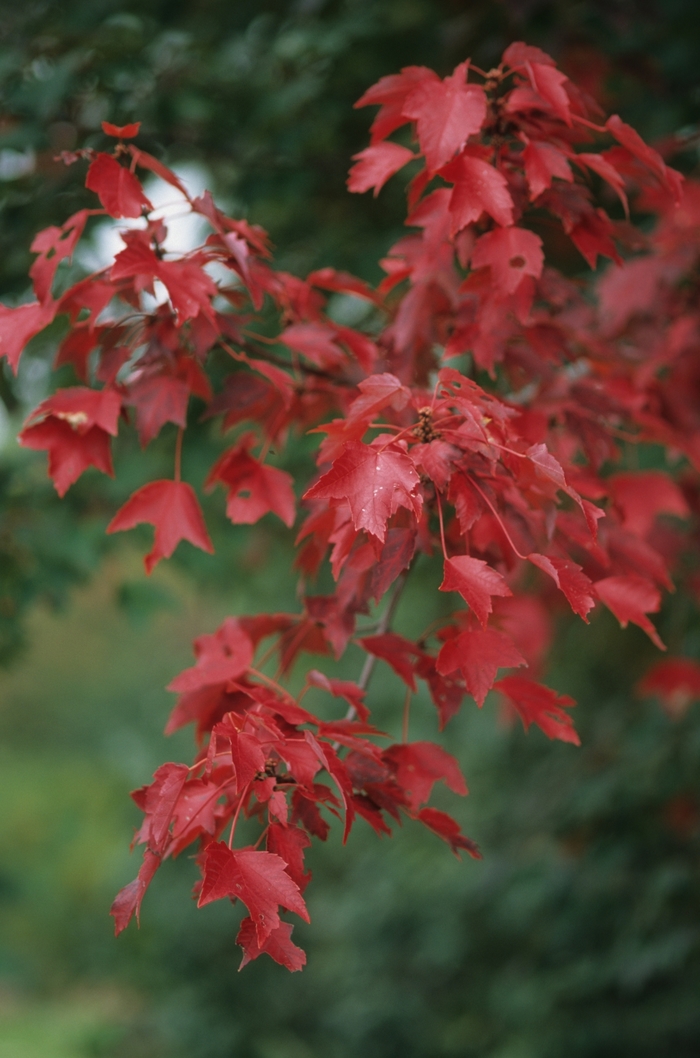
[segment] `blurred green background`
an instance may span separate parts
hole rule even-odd
[[[164,760],[189,758],[189,732],[166,741],[161,734],[171,702],[163,687],[189,661],[192,636],[213,629],[224,614],[295,607],[288,536],[267,519],[252,529],[226,525],[220,495],[208,498],[206,512],[218,552],[214,559],[185,546],[148,581],[142,571],[139,540],[104,538],[104,527],[119,501],[171,460],[170,428],[144,456],[131,440],[120,441],[116,483],[89,472],[60,503],[46,478],[43,457],[19,450],[13,438],[24,413],[48,392],[57,331],[33,343],[16,380],[4,373],[0,387],[0,757],[0,1058],[424,1058],[453,1055],[480,1058],[696,1058],[700,1047],[700,712],[672,724],[654,703],[637,700],[631,687],[656,654],[636,628],[622,634],[607,614],[588,627],[563,620],[547,680],[576,698],[582,750],[499,726],[494,706],[465,709],[443,736],[464,767],[472,792],[455,814],[484,850],[484,863],[458,863],[435,837],[409,825],[385,842],[359,824],[344,852],[335,838],[309,856],[316,877],[308,893],[313,925],[296,927],[310,963],[295,976],[263,958],[238,975],[237,911],[217,904],[197,912],[189,896],[196,869],[186,857],[162,870],[144,902],[142,927],[114,940],[107,911],[114,892],[137,871],[127,846],[138,816],[126,794]],[[700,108],[700,6],[690,0],[472,0],[266,0],[75,0],[16,4],[0,1],[0,299],[9,305],[26,297],[31,235],[87,203],[78,166],[65,170],[52,156],[77,144],[103,145],[99,122],[143,119],[142,145],[211,189],[228,207],[269,228],[281,266],[301,273],[326,263],[377,279],[377,260],[402,230],[402,187],[389,185],[378,200],[345,193],[348,158],[366,144],[369,111],[353,111],[352,103],[376,78],[414,62],[446,72],[468,55],[487,68],[513,38],[540,45],[650,139],[694,130]],[[659,628],[674,651],[700,658],[700,624],[692,601],[679,592],[668,604]],[[429,620],[437,573],[427,562],[411,581],[396,618],[406,633]],[[402,693],[391,675],[377,671],[371,699],[376,722],[397,734]],[[222,442],[205,423],[185,450],[185,476],[198,484]],[[433,708],[420,698],[412,710],[412,737],[435,737]],[[308,460],[308,444],[299,444],[285,457],[291,470]],[[346,675],[356,675],[357,659],[348,656]],[[688,153],[680,162],[691,172],[697,159]]]

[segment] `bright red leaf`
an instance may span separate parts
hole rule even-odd
[[[322,498],[348,502],[356,530],[363,529],[383,542],[385,538],[387,520],[402,506],[418,515],[423,505],[417,491],[420,479],[404,450],[392,443],[379,448],[352,441],[346,445],[344,453],[324,476],[304,494],[303,500]]]
[[[460,593],[484,628],[492,609],[492,596],[510,597],[512,592],[501,575],[483,560],[464,555],[445,560],[443,581],[440,587],[440,591],[455,591]]]
[[[447,641],[442,648],[436,663],[439,673],[446,675],[458,669],[463,675],[467,689],[481,707],[496,678],[499,668],[517,667],[528,664],[508,635],[490,628],[485,628],[479,631],[467,631]]]
[[[154,546],[144,560],[146,570],[149,575],[161,559],[170,557],[181,540],[186,540],[205,551],[213,554],[213,546],[209,537],[198,501],[192,488],[188,483],[166,480],[160,480],[149,483],[136,491],[120,509],[109,524],[106,531],[110,533],[131,529],[144,521],[155,526]]]
[[[575,702],[569,696],[559,695],[551,689],[521,676],[509,676],[496,683],[493,687],[506,696],[519,715],[526,731],[533,722],[551,739],[557,739],[577,745],[581,743],[574,727],[572,717],[564,710],[574,706]]]
[[[99,153],[89,167],[86,179],[86,187],[96,193],[107,212],[112,216],[118,218],[135,218],[152,209],[152,205],[146,197],[136,176],[109,154]]]

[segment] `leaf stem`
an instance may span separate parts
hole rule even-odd
[[[407,687],[403,713],[402,728],[402,741],[405,745],[408,741],[409,720],[410,714],[410,707],[412,695],[411,689]]]
[[[527,556],[519,552],[512,539],[502,519],[493,505],[487,496],[475,481],[473,477],[469,476],[469,481],[477,491],[488,506],[496,519],[515,554],[522,560],[526,560]]]
[[[438,513],[440,528],[441,543],[443,552],[443,558],[447,561],[448,557],[446,546],[444,530],[443,515],[441,501],[439,492],[436,488],[435,494],[437,502]]]
[[[392,594],[386,607],[377,624],[376,634],[384,634],[389,628],[407,579],[409,570],[405,570],[400,573],[395,582]],[[377,659],[374,655],[368,654],[365,660],[358,682],[359,689],[366,690],[370,680]],[[345,720],[352,720],[356,715],[356,708],[350,704],[345,716]]]
[[[229,849],[232,849],[234,834],[241,808],[246,797],[250,786],[250,781],[245,786],[241,793],[239,801],[232,822],[231,831],[229,836],[228,845]]]
[[[180,483],[181,479],[181,464],[184,429],[181,426],[178,430],[175,451],[175,457],[174,478],[177,483]]]

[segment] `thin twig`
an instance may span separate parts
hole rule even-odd
[[[404,570],[398,577],[395,583],[392,595],[382,615],[377,624],[376,634],[380,635],[386,633],[389,628],[407,579],[409,570]],[[368,654],[358,681],[358,685],[362,690],[366,690],[368,685],[377,659],[374,655]],[[351,705],[346,712],[345,719],[350,720],[356,716],[356,708]]]

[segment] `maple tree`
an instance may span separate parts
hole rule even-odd
[[[32,244],[34,302],[0,310],[0,350],[15,371],[25,344],[61,314],[70,320],[55,363],[72,366],[78,385],[61,388],[33,411],[19,438],[26,447],[48,451],[48,471],[60,496],[90,467],[112,475],[111,439],[132,424],[145,448],[168,422],[177,427],[173,478],[147,482],[114,514],[107,532],[127,531],[143,521],[155,527],[147,574],[184,540],[210,553],[213,549],[195,491],[180,473],[191,396],[207,402],[207,417],[222,416],[222,432],[243,427],[211,468],[205,488],[225,487],[230,521],[251,525],[270,512],[290,528],[297,522],[295,484],[305,513],[297,529],[300,612],[229,616],[218,630],[194,641],[195,663],[169,684],[178,697],[167,731],[194,723],[198,748],[193,765],[166,762],[133,798],[145,817],[134,841],[146,847],[138,877],[119,893],[112,907],[117,933],[129,924],[163,860],[197,844],[199,906],[227,897],[248,909],[237,936],[246,963],[264,953],[294,971],[306,961],[279,909],[306,919],[304,850],[339,818],[346,839],[358,815],[381,836],[405,816],[423,823],[458,854],[481,855],[450,814],[427,804],[438,781],[460,796],[468,792],[457,761],[436,743],[410,740],[410,699],[424,680],[443,728],[470,695],[480,708],[493,687],[508,712],[554,739],[578,744],[569,698],[538,682],[551,639],[550,611],[563,601],[585,622],[598,603],[665,649],[652,620],[692,544],[688,520],[700,504],[696,286],[700,194],[616,115],[609,118],[538,49],[516,42],[497,68],[485,72],[464,61],[444,80],[425,67],[408,67],[371,87],[356,105],[377,107],[369,146],[357,155],[347,183],[351,192],[375,192],[409,163],[407,234],[387,252],[379,287],[326,267],[302,279],[274,268],[266,232],[220,211],[209,193],[193,199],[177,175],[133,143],[140,127],[103,125],[114,151],[65,153],[66,164],[89,161],[86,183],[101,203],[39,233]],[[443,562],[442,584],[453,608],[414,641],[391,629],[402,589],[420,554]],[[54,294],[59,265],[70,258],[92,215],[133,221],[121,233],[124,246],[111,265]],[[184,255],[165,251],[166,225],[146,196],[138,170],[166,181],[210,229],[202,245]],[[388,665],[406,685],[401,741],[393,744],[371,723],[366,691],[377,659]],[[677,713],[700,691],[700,666],[679,657],[655,664],[641,686]],[[336,679],[311,667],[297,696],[284,683],[302,654],[342,657],[351,642],[366,653],[357,681]],[[322,434],[314,479],[301,483],[265,460],[301,430]],[[549,262],[557,238],[568,238],[591,270],[605,257],[614,263],[595,284],[565,276]],[[327,311],[330,293],[363,299],[373,310],[365,330],[337,323]],[[626,454],[645,441],[662,446],[677,470],[629,470]],[[343,702],[338,719],[322,719],[301,704],[310,687]],[[337,587],[328,595],[310,594],[309,587],[327,559]],[[235,844],[240,815],[260,822],[254,846]],[[630,223],[630,203],[660,220],[650,236]],[[224,386],[214,394],[211,364],[226,362]],[[601,204],[612,198],[626,219],[615,219]],[[375,614],[372,625],[358,630],[357,617]]]

